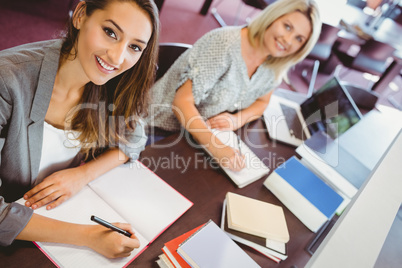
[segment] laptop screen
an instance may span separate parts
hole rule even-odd
[[[312,134],[318,131],[324,131],[331,137],[335,139],[359,121],[362,116],[356,105],[345,88],[341,85],[336,77],[333,77],[318,90],[309,98],[301,104],[301,111],[311,134]]]

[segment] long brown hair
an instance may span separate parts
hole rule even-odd
[[[77,138],[81,144],[81,152],[87,157],[95,157],[97,154],[110,147],[116,147],[118,143],[128,143],[124,135],[126,128],[130,131],[134,130],[139,122],[140,118],[147,116],[147,111],[149,99],[149,90],[154,83],[157,57],[158,51],[159,27],[159,16],[157,7],[152,0],[85,0],[85,4],[80,7],[85,7],[86,16],[90,16],[97,10],[104,10],[108,4],[114,1],[125,2],[132,2],[148,14],[152,24],[152,34],[145,49],[138,62],[130,69],[109,81],[104,85],[96,85],[90,82],[85,85],[84,91],[78,106],[72,111],[71,124],[71,129],[80,133]],[[74,16],[72,16],[68,24],[61,50],[61,57],[64,58],[70,57],[73,50],[77,54],[77,43],[79,30],[76,29],[73,24]]]

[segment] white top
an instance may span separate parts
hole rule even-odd
[[[75,139],[78,135],[78,133],[74,131],[65,131],[65,130],[56,128],[48,123],[44,122],[43,142],[42,149],[41,159],[40,163],[38,176],[35,183],[36,184],[40,183],[46,177],[55,172],[69,167],[78,160],[79,155],[78,154],[81,148],[79,141]]]

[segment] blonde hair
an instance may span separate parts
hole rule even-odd
[[[306,43],[302,46],[300,50],[292,54],[285,57],[269,57],[265,62],[274,72],[277,80],[281,81],[283,79],[287,80],[286,74],[291,67],[304,59],[310,52],[313,48],[319,37],[321,29],[321,21],[317,4],[314,0],[279,0],[267,6],[248,26],[248,38],[251,44],[255,47],[257,41],[261,46],[264,41],[264,36],[266,29],[270,27],[273,22],[285,15],[297,11],[305,15],[310,21],[312,29],[311,34]]]

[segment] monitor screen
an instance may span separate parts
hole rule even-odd
[[[359,110],[347,91],[339,82],[337,78],[333,77],[318,90],[309,98],[301,104],[301,111],[311,134],[312,134],[318,131],[324,131],[331,137],[335,139],[359,121],[362,116]]]

